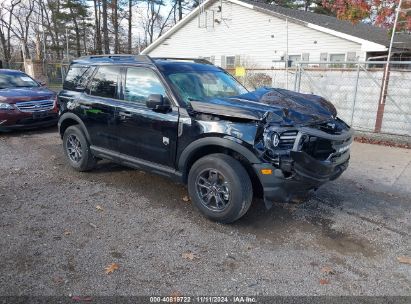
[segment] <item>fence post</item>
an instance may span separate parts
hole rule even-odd
[[[390,68],[389,61],[387,61],[386,64],[383,75],[383,81],[381,85],[380,97],[378,106],[376,119],[374,132],[378,133],[381,131],[384,112],[387,94],[388,94],[388,87],[390,75]]]
[[[357,94],[359,81],[360,71],[360,64],[361,63],[357,62],[357,70],[355,83],[354,90],[353,103],[352,108],[351,121],[350,125],[352,126],[353,125],[353,121],[355,108]]]
[[[294,85],[294,91],[297,91],[297,82],[298,72],[300,67],[298,63],[297,62],[295,74]]]

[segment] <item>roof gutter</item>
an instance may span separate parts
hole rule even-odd
[[[386,46],[381,44],[375,43],[371,41],[360,38],[347,34],[340,32],[324,27],[310,23],[307,23],[307,27],[341,38],[354,42],[361,44],[362,51],[366,52],[369,51],[386,51],[388,50]]]

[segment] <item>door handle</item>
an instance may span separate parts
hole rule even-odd
[[[124,111],[120,111],[119,114],[120,118],[123,119],[129,118],[133,116],[134,115],[130,112]]]

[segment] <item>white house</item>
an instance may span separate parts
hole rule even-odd
[[[281,65],[284,67],[287,55],[292,64],[299,60],[314,62],[366,60],[371,57],[385,55],[389,44],[389,35],[385,30],[370,25],[362,24],[353,25],[349,22],[339,20],[333,17],[299,10],[289,9],[256,1],[244,0],[207,0],[199,6],[162,36],[146,48],[142,53],[155,57],[176,57],[205,58],[222,67],[229,69],[239,65],[252,65],[253,67],[268,68]],[[395,44],[408,51],[411,49],[411,38],[405,37],[401,44]]]

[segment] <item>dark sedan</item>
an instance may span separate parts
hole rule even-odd
[[[56,124],[58,119],[58,112],[55,93],[42,85],[26,74],[20,71],[14,70],[0,69],[0,131],[7,131],[15,129],[29,129],[39,127],[51,126]]]

